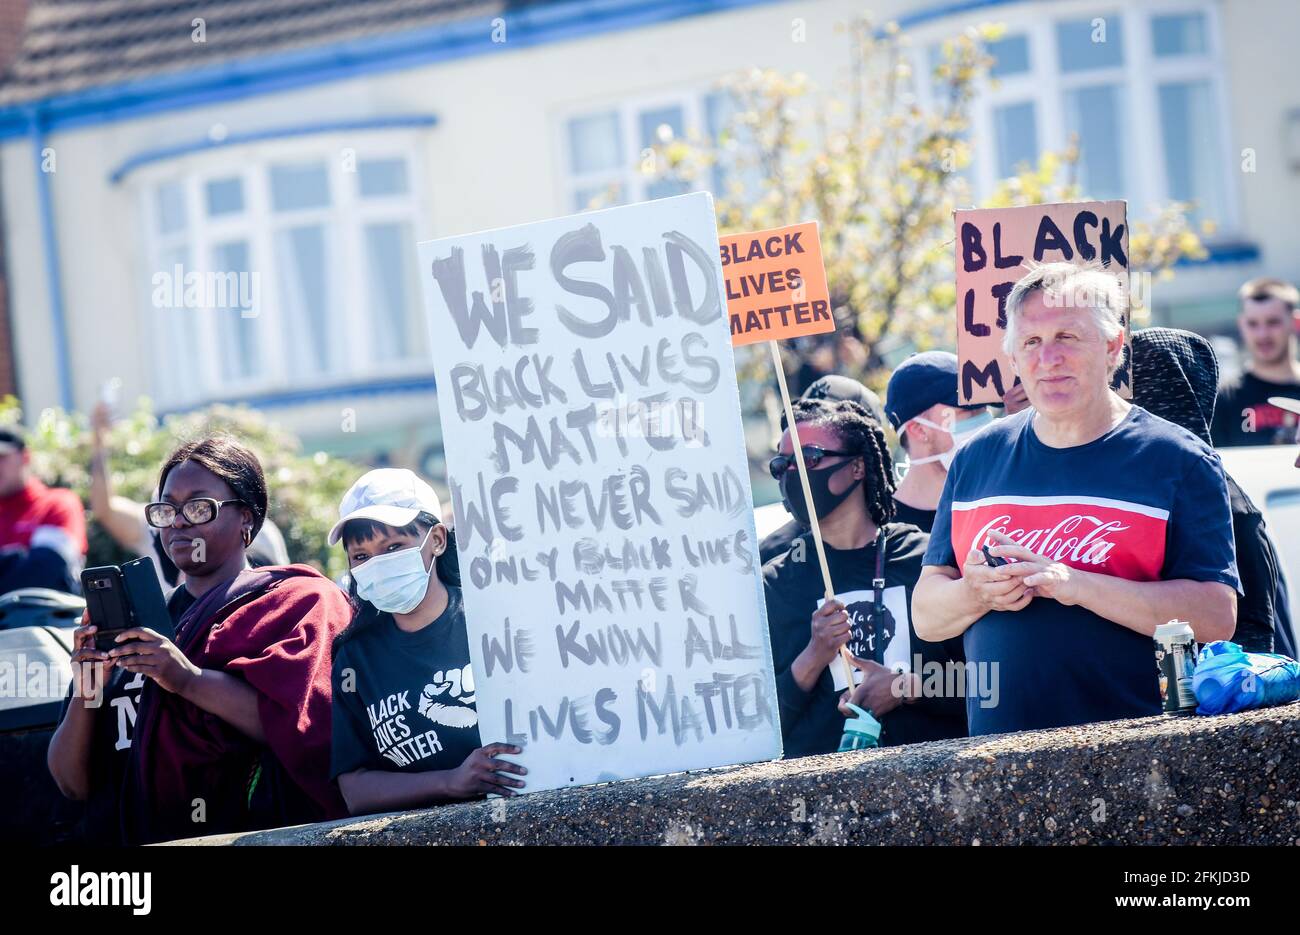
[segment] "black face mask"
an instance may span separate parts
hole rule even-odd
[[[859,488],[862,478],[856,480],[842,493],[833,493],[829,488],[831,475],[853,463],[849,462],[808,472],[809,485],[818,519],[823,519],[828,516],[851,494]],[[791,468],[783,475],[780,486],[783,496],[783,504],[801,525],[807,527],[811,525],[808,509],[797,469]]]

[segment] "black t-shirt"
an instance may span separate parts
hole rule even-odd
[[[947,663],[960,663],[960,651],[955,642],[935,643],[920,640],[911,624],[910,609],[913,588],[920,574],[928,536],[913,526],[892,523],[886,527],[883,597],[887,613],[878,630],[871,619],[874,600],[875,542],[862,549],[838,550],[826,544],[827,561],[838,599],[845,604],[854,626],[848,647],[853,654],[895,668],[902,666],[923,678],[931,676],[931,687],[952,686]],[[786,758],[837,751],[846,720],[837,708],[842,689],[836,688],[833,667],[822,672],[812,690],[806,693],[794,679],[790,667],[811,639],[811,617],[825,594],[815,550],[810,533],[762,568]],[[882,746],[962,736],[966,733],[964,695],[932,696],[900,705],[880,718]]]
[[[131,673],[115,667],[109,675],[93,728],[89,760],[90,792],[84,811],[84,833],[86,842],[98,845],[121,845],[121,791],[145,678],[142,673]],[[183,586],[170,593],[166,602],[173,629],[196,600]],[[63,715],[72,701],[71,687],[64,702]]]
[[[1278,569],[1277,587],[1274,596],[1274,635],[1273,640],[1274,652],[1296,659],[1297,655],[1290,611],[1288,585],[1284,568],[1279,564]]]
[[[1300,416],[1269,404],[1267,398],[1277,396],[1300,400],[1300,383],[1278,383],[1264,380],[1250,373],[1244,373],[1234,380],[1224,382],[1219,389],[1212,422],[1211,433],[1215,447],[1280,444],[1290,444],[1295,441],[1297,424]]]
[[[760,564],[765,564],[773,558],[787,551],[794,540],[810,530],[791,518],[787,523],[765,536],[759,543]]]
[[[895,496],[894,500],[895,510],[895,522],[913,525],[927,533],[932,530],[937,510],[926,510],[915,508],[899,500]]]
[[[360,769],[417,772],[457,768],[480,745],[475,694],[460,588],[448,587],[448,606],[438,618],[414,633],[400,630],[390,613],[364,611],[374,615],[351,634],[346,633],[336,645],[333,663],[333,706],[331,778]]]
[[[1237,563],[1242,592],[1237,601],[1237,624],[1233,640],[1250,652],[1273,652],[1278,582],[1278,557],[1264,524],[1263,516],[1246,494],[1230,476],[1225,475],[1231,511]]]

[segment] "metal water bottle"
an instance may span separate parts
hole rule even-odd
[[[1155,649],[1164,713],[1169,714],[1187,714],[1195,712],[1198,703],[1192,688],[1192,681],[1195,665],[1196,645],[1193,631],[1189,623],[1175,620],[1157,626],[1154,636]]]

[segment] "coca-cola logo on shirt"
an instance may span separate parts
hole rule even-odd
[[[1267,431],[1294,428],[1299,420],[1295,414],[1282,409],[1269,403],[1261,403],[1243,409],[1243,427],[1247,432]]]
[[[987,536],[991,530],[1007,536],[1018,545],[1029,549],[1051,560],[1090,565],[1103,565],[1116,542],[1105,538],[1108,532],[1121,533],[1131,528],[1116,521],[1107,522],[1096,516],[1076,514],[1061,521],[1054,528],[1020,529],[1010,528],[1012,521],[1010,514],[1004,514],[987,524],[977,535],[974,547],[998,544]]]
[[[1059,562],[1081,569],[1119,576],[1131,580],[1156,580],[1163,565],[1168,512],[1139,504],[1099,498],[1042,497],[998,497],[967,503],[953,503],[953,548],[961,562],[970,551],[998,544],[989,534],[997,532],[1050,561]]]

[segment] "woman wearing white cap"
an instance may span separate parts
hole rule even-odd
[[[347,554],[356,611],[352,624],[335,642],[333,664],[333,740],[331,770],[351,814],[365,814],[473,798],[489,793],[511,796],[524,782],[507,774],[524,775],[524,767],[498,758],[502,754],[519,754],[520,747],[501,743],[481,744],[453,533],[440,522],[441,506],[433,489],[410,470],[377,468],[361,477],[341,500],[339,520],[329,534],[330,545],[342,541]]]

